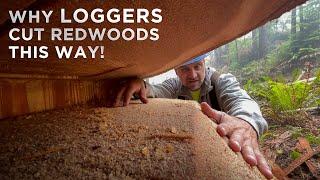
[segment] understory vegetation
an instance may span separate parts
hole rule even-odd
[[[319,149],[320,145],[320,0],[309,0],[304,4],[283,15],[279,18],[270,22],[231,42],[216,49],[210,53],[210,61],[206,61],[207,65],[214,67],[221,73],[230,72],[235,75],[248,93],[260,106],[264,117],[268,122],[269,126],[269,130],[260,137],[260,143],[262,151],[270,163],[277,166],[272,166],[273,170],[279,168],[284,170],[288,167],[295,167],[292,171],[288,172],[287,177],[294,179],[316,179],[320,177],[320,157],[319,153],[315,155],[311,156],[306,153],[306,148],[309,151]],[[302,164],[297,164],[297,161],[302,161]]]
[[[209,66],[214,66],[219,72],[230,72],[235,75],[250,95],[262,106],[263,113],[271,122],[277,122],[281,124],[286,123],[303,126],[305,119],[311,118],[307,112],[314,109],[319,111],[320,105],[320,92],[319,88],[320,64],[320,0],[311,0],[306,3],[296,8],[276,19],[227,44],[216,49],[210,53],[211,61],[207,62]]]

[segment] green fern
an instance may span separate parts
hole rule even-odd
[[[320,102],[319,100],[320,94],[320,72],[312,83],[306,82],[296,82],[288,84],[281,82],[276,82],[267,77],[262,79],[259,83],[255,83],[251,80],[247,81],[246,85],[244,87],[251,96],[258,100],[266,102],[272,113],[270,116],[274,119],[278,119],[280,121],[284,121],[289,119],[294,120],[296,116],[297,118],[302,120],[301,111],[297,111],[298,109],[317,106]]]

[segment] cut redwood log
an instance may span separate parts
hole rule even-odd
[[[151,99],[147,105],[135,101],[127,107],[113,108],[75,107],[34,114],[15,120],[0,121],[0,173],[1,179],[28,179],[35,178],[47,179],[71,177],[75,179],[88,178],[86,179],[118,178],[153,179],[151,178],[164,179],[265,179],[255,167],[250,167],[241,156],[231,151],[227,144],[216,132],[216,124],[201,112],[199,105],[195,102],[178,100]]]

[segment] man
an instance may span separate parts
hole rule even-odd
[[[117,94],[114,106],[124,106],[128,105],[132,95],[138,96],[143,103],[148,103],[147,97],[166,98],[175,98],[198,101],[201,105],[201,111],[218,124],[217,131],[220,136],[228,138],[230,148],[236,152],[241,152],[246,162],[253,166],[257,166],[261,173],[268,178],[272,178],[272,173],[265,159],[259,149],[258,138],[267,128],[267,123],[262,116],[258,104],[250,98],[246,92],[240,88],[239,84],[234,76],[230,74],[219,74],[212,68],[205,68],[205,60],[206,55],[201,55],[174,69],[178,77],[169,79],[158,85],[151,85],[146,83],[141,79],[132,79],[125,83]]]

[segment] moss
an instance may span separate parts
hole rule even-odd
[[[318,137],[310,133],[308,134],[307,134],[305,138],[306,138],[311,145],[320,145],[320,137]]]
[[[290,154],[291,159],[295,160],[296,159],[300,157],[301,155],[301,153],[295,150],[293,150]]]

